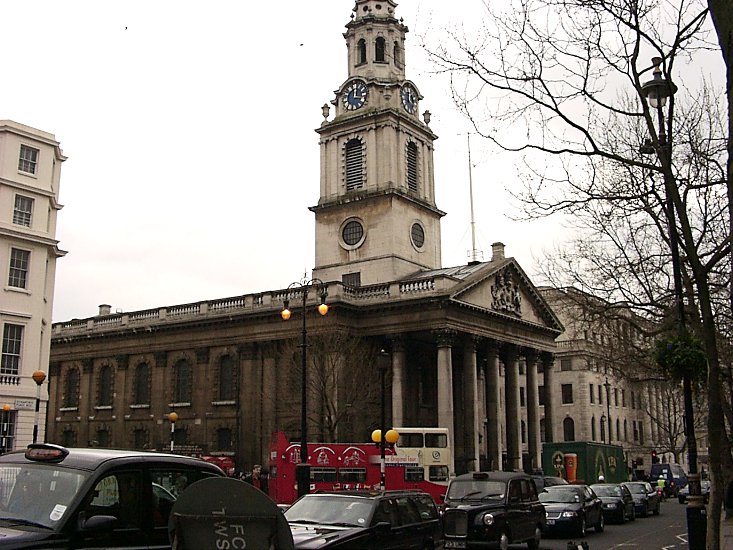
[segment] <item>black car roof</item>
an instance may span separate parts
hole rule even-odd
[[[29,460],[25,455],[25,450],[13,451],[0,456],[0,463],[45,464],[57,464],[67,467],[92,471],[111,461],[120,462],[164,462],[190,465],[222,474],[222,470],[214,464],[192,457],[155,452],[115,449],[87,448],[67,448],[69,454],[61,460],[54,461]]]
[[[560,485],[554,485],[545,487],[544,491],[562,491],[575,490],[576,492],[581,490],[588,485],[572,484],[562,484]]]
[[[309,493],[308,496],[344,496],[368,498],[388,497],[410,495],[422,495],[431,496],[427,493],[420,490],[387,490],[383,491],[377,490],[340,490],[336,491],[318,491],[313,493]]]
[[[456,476],[453,480],[479,480],[500,481],[505,482],[512,479],[532,479],[531,476],[521,472],[488,471],[487,471],[480,472],[473,472]]]

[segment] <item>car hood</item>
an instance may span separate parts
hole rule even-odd
[[[290,526],[295,548],[299,549],[322,548],[337,541],[342,542],[355,536],[364,531],[364,528],[358,527],[344,527],[325,525],[309,525],[293,523]]]
[[[554,503],[551,502],[547,503],[542,503],[544,507],[546,512],[578,511],[582,507],[580,503]]]
[[[612,503],[619,504],[623,503],[623,499],[621,497],[605,496],[601,496],[599,497],[604,504],[608,504]]]
[[[19,526],[11,520],[0,520],[0,549],[4,549],[27,548],[32,542],[46,540],[53,535],[52,531],[44,529],[40,531],[35,527]]]
[[[635,502],[640,501],[638,502],[642,502],[649,499],[649,496],[646,494],[632,494],[632,497]]]

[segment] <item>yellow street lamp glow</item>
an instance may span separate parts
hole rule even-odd
[[[175,423],[178,419],[178,417],[177,413],[173,412],[172,412],[168,414],[168,418],[171,423]]]
[[[318,311],[320,314],[320,315],[324,316],[328,313],[329,307],[327,304],[323,303],[318,306]]]
[[[291,310],[290,310],[287,308],[286,308],[281,311],[281,318],[286,321],[289,320],[292,314]]]
[[[2,407],[3,411],[7,412],[11,410],[12,409],[11,405],[10,405],[6,403]]]
[[[396,443],[397,442],[399,438],[399,434],[396,430],[392,429],[391,429],[386,432],[385,437],[386,442],[392,445]]]
[[[44,371],[38,370],[34,372],[33,371],[32,378],[39,387],[44,382],[46,378],[46,374]]]
[[[371,437],[371,438],[374,443],[378,443],[381,442],[381,430],[377,429],[372,432]]]

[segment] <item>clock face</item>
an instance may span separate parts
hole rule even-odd
[[[344,91],[343,101],[344,107],[348,110],[354,110],[360,108],[365,104],[367,96],[367,88],[365,82],[356,80],[350,83]]]
[[[415,113],[417,106],[417,94],[411,86],[405,85],[401,91],[401,95],[402,103],[406,111],[411,114]]]

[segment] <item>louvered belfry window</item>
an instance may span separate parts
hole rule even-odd
[[[407,182],[409,190],[414,192],[418,192],[418,154],[416,142],[409,141],[407,145]]]
[[[345,180],[346,190],[349,191],[363,187],[363,175],[362,144],[360,140],[355,138],[347,142],[345,149]]]

